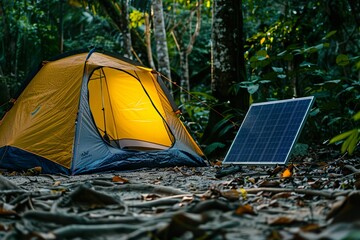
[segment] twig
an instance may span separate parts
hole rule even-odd
[[[45,177],[50,179],[54,181],[55,183],[56,180],[52,175],[48,174],[40,174],[37,176],[41,177]]]
[[[88,225],[111,224],[118,224],[122,223],[133,224],[140,224],[146,222],[149,220],[153,220],[153,218],[146,219],[129,216],[118,217],[114,218],[98,219],[90,219],[84,216],[75,215],[71,214],[57,213],[53,213],[41,211],[29,211],[23,214],[23,219],[31,221],[35,221],[56,224],[65,225],[84,224]]]
[[[123,184],[125,185],[121,185],[113,187],[96,187],[97,190],[116,191],[122,191],[127,192],[131,191],[142,192],[149,192],[167,195],[174,195],[189,194],[189,193],[172,187],[149,184]]]
[[[34,210],[35,209],[33,205],[32,200],[29,196],[28,198],[28,202],[31,209]]]
[[[0,195],[8,195],[17,194],[28,193],[28,191],[26,190],[16,189],[18,190],[0,190]]]
[[[70,177],[70,176],[60,173],[58,175],[65,178],[69,179]]]
[[[158,229],[161,229],[168,225],[169,224],[164,222],[160,222],[155,225],[147,227],[144,227],[137,230],[118,239],[121,240],[133,240],[144,239],[148,239],[149,237],[149,233],[152,232],[153,232]]]
[[[138,229],[138,226],[126,224],[114,224],[110,225],[106,224],[107,225],[96,225],[98,226],[90,225],[92,226],[86,225],[73,225],[60,228],[53,231],[53,234],[59,239],[70,238],[74,237],[87,236],[94,236],[99,234],[100,231],[103,234],[114,232],[122,232],[122,233],[134,231]]]
[[[268,192],[276,193],[285,192],[295,192],[295,193],[308,195],[321,196],[329,199],[333,199],[337,197],[338,196],[345,196],[352,192],[354,192],[353,190],[347,191],[340,191],[320,190],[304,189],[290,188],[252,188],[248,189],[244,189],[247,193],[251,193]]]
[[[32,199],[33,203],[34,206],[38,208],[42,208],[41,209],[46,211],[50,211],[51,207],[52,206],[50,206],[43,201],[40,201],[36,199]]]
[[[132,232],[138,230],[140,226],[135,225],[131,224],[103,224],[99,225],[72,225],[56,229],[53,232],[57,239],[67,239],[75,237],[80,238],[84,236],[98,236],[100,232],[103,236],[104,235],[112,233],[127,233]]]
[[[102,187],[110,187],[117,186],[113,183],[108,181],[100,180],[95,180],[91,181],[92,185],[94,185]]]
[[[131,204],[129,204],[128,203],[129,207],[145,208],[149,208],[161,206],[168,205],[173,205],[180,202],[182,200],[178,199],[172,199],[166,198],[168,199],[164,199],[160,198],[162,199],[158,199],[150,201],[143,202]]]
[[[346,165],[343,167],[353,172],[354,173],[360,173],[360,170],[354,167],[355,166],[348,165]]]

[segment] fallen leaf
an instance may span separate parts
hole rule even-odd
[[[293,218],[281,216],[281,217],[276,218],[268,221],[268,224],[272,226],[285,225],[290,225],[298,221],[294,219],[296,218]]]
[[[239,216],[241,216],[245,214],[256,215],[256,214],[252,206],[248,204],[244,205],[242,205],[238,207],[235,211],[235,214]]]
[[[59,186],[61,183],[61,181],[55,181],[53,185],[54,186]]]
[[[115,175],[112,179],[112,182],[123,183],[127,183],[130,181],[128,179],[121,177],[116,175],[116,177]]]
[[[27,170],[26,171],[24,175],[27,176],[32,176],[39,175],[42,171],[42,167],[38,166],[37,166],[33,168],[31,168]]]
[[[142,200],[149,201],[154,200],[160,198],[160,196],[156,194],[142,194],[141,196]]]
[[[356,192],[346,197],[346,199],[342,202],[337,204],[332,208],[327,216],[327,219],[332,219],[332,223],[346,222],[350,222],[359,221],[360,219],[360,204],[359,206],[360,198],[360,193]]]
[[[270,173],[270,175],[276,175],[280,172],[282,171],[283,167],[282,166],[278,166],[274,168]]]
[[[17,215],[16,210],[15,212],[12,208],[14,207],[10,205],[5,203],[1,203],[0,206],[0,215]]]
[[[280,231],[275,230],[272,230],[270,234],[268,235],[266,239],[269,240],[278,240],[283,239],[283,235],[282,237],[280,233],[278,232]]]
[[[272,196],[271,199],[285,198],[289,198],[292,194],[289,192],[282,192],[278,193]]]
[[[292,173],[291,172],[288,168],[286,169],[285,170],[282,174],[282,178],[287,178],[292,176]]]
[[[321,228],[318,224],[307,224],[307,225],[300,227],[300,230],[304,232],[318,232],[322,229]]]
[[[0,225],[0,232],[5,231],[9,230],[8,229],[8,226],[1,224]]]
[[[218,167],[222,166],[222,161],[221,161],[218,160],[211,165],[216,166],[220,166]]]
[[[255,178],[249,178],[247,179],[250,183],[255,184],[256,182]]]
[[[239,200],[241,193],[239,192],[235,189],[233,189],[226,191],[222,191],[221,194],[222,196],[230,201],[235,201]]]
[[[293,166],[292,164],[290,165],[285,169],[281,175],[282,178],[287,178],[292,177],[293,171]]]

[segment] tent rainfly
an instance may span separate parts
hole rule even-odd
[[[124,170],[148,167],[164,167],[184,165],[191,166],[205,166],[204,155],[177,115],[178,109],[157,72],[126,59],[93,49],[89,52],[81,51],[61,55],[48,61],[44,61],[37,71],[29,80],[16,99],[13,105],[0,122],[0,168],[15,170],[22,170],[40,166],[43,173],[63,173],[72,175],[114,170]]]

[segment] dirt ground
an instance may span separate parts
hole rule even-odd
[[[223,167],[220,162],[216,162],[211,166],[199,168],[181,167],[150,169],[76,176],[52,175],[42,174],[38,168],[19,173],[3,171],[0,177],[0,238],[5,239],[360,239],[360,192],[356,189],[360,188],[360,157],[342,157],[331,152],[318,150],[316,154],[293,159],[288,166],[235,166]]]

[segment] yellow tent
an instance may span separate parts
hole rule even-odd
[[[180,165],[201,166],[206,165],[203,159],[203,153],[177,116],[177,109],[171,97],[157,72],[111,54],[93,50],[89,52],[81,52],[63,55],[48,61],[44,61],[38,72],[33,76],[16,100],[13,106],[6,114],[0,123],[0,167],[17,170],[41,166],[44,172],[55,173],[79,174],[109,170],[120,170],[147,167],[160,167]]]

